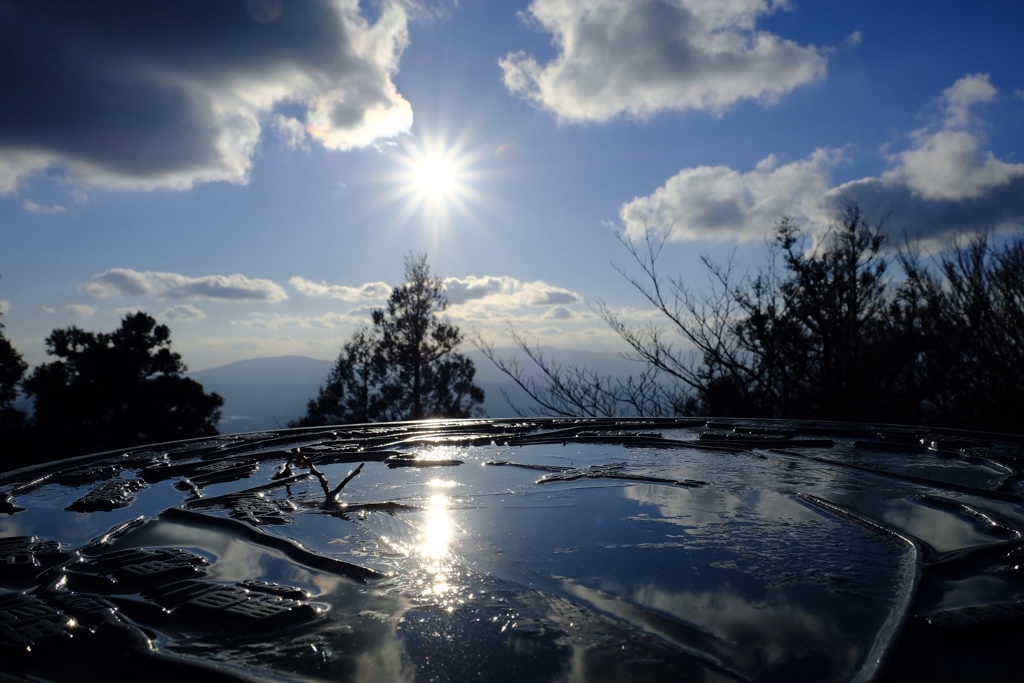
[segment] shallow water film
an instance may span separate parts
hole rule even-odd
[[[88,680],[112,675],[159,681],[199,675],[203,680],[446,681],[549,681],[698,680],[714,681],[1020,680],[1017,644],[1024,633],[1024,496],[1022,443],[998,437],[881,426],[764,421],[630,420],[482,420],[289,430],[170,444],[49,464],[0,476],[0,672],[13,680]]]

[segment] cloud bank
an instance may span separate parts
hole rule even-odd
[[[446,295],[453,306],[463,306],[475,301],[496,309],[504,309],[535,306],[550,306],[580,303],[584,300],[579,294],[541,281],[524,282],[508,276],[469,276],[465,278],[444,278]]]
[[[583,302],[583,298],[579,294],[541,281],[525,282],[509,276],[470,276],[463,278],[453,277],[443,278],[446,296],[452,306],[461,306],[474,302],[483,302],[490,306],[503,308],[516,307],[567,305]],[[349,302],[356,302],[377,300],[382,302],[390,296],[392,287],[382,282],[371,282],[356,286],[330,285],[324,282],[316,282],[297,276],[291,278],[288,283],[305,296],[331,298]]]
[[[83,286],[83,290],[98,297],[139,296],[167,299],[197,299],[279,301],[288,298],[282,287],[272,281],[264,279],[252,279],[240,274],[191,277],[174,273],[146,271],[142,272],[130,269],[114,268],[93,276],[88,283]]]
[[[507,276],[469,276],[444,278],[445,294],[451,305],[444,314],[461,325],[503,325],[510,321],[528,325],[548,321],[578,320],[582,314],[572,310],[573,306],[585,302],[579,293],[541,281],[523,281]],[[296,290],[310,298],[331,299],[357,304],[352,308],[308,314],[287,312],[255,312],[242,319],[232,321],[233,325],[271,329],[297,328],[311,330],[334,330],[369,324],[373,310],[384,305],[391,292],[390,286],[379,281],[350,286],[319,283],[296,276],[288,281]],[[125,288],[118,283],[118,291],[138,289],[133,285]]]
[[[161,313],[160,317],[169,321],[196,321],[208,318],[201,310],[194,306],[189,304],[182,304],[168,308]]]
[[[602,121],[621,115],[644,117],[665,110],[705,110],[718,113],[741,100],[750,99],[769,104],[796,88],[825,76],[825,52],[813,46],[803,46],[756,28],[759,18],[788,7],[786,0],[538,0],[533,0],[522,16],[543,31],[552,34],[558,57],[543,65],[526,52],[511,53],[500,60],[505,85],[511,92],[550,110],[562,121]]]
[[[682,170],[650,195],[636,198],[620,207],[620,217],[625,225],[627,235],[633,239],[642,238],[645,228],[668,234],[671,241],[688,241],[704,239],[743,241],[762,238],[768,228],[784,216],[819,217],[825,213],[826,195],[829,190],[829,169],[842,160],[842,153],[837,150],[818,149],[804,160],[782,165],[773,155],[765,158],[751,171],[744,173],[725,166],[702,166]]]
[[[318,283],[296,276],[290,279],[289,283],[302,294],[312,297],[322,297],[333,298],[345,301],[352,302],[364,300],[384,299],[391,295],[391,287],[385,283],[381,282],[367,283],[357,287],[353,287],[338,285],[328,285],[324,282]]]
[[[1005,162],[985,148],[984,124],[975,109],[997,100],[999,93],[986,74],[965,75],[945,90],[936,102],[940,113],[930,124],[910,132],[906,149],[886,157],[887,168],[878,177],[868,177],[836,185],[831,182],[831,171],[845,159],[845,151],[818,149],[802,160],[782,165],[771,155],[749,172],[741,172],[726,166],[685,168],[648,196],[634,198],[619,208],[627,237],[639,239],[647,228],[669,236],[670,241],[762,239],[777,221],[786,215],[806,224],[826,225],[846,202],[855,201],[872,219],[886,218],[886,225],[893,234],[905,233],[922,237],[944,237],[958,230],[1011,229],[1024,223],[1024,165]]]
[[[265,124],[281,131],[287,145],[302,147],[310,138],[333,150],[349,150],[410,129],[412,109],[391,80],[408,40],[405,12],[399,3],[386,2],[374,23],[362,16],[358,0],[209,2],[205,0],[151,0],[125,3],[112,0],[35,0],[25,3],[5,3],[0,28],[0,92],[4,92],[4,106],[0,108],[0,193],[12,191],[25,176],[60,165],[75,181],[89,185],[134,188],[185,188],[208,181],[246,182],[254,151]]]
[[[242,319],[230,321],[232,325],[269,330],[276,330],[290,328],[296,328],[308,330],[332,330],[353,327],[361,322],[365,323],[367,315],[356,317],[349,313],[328,312],[314,315],[298,315],[253,313]]]

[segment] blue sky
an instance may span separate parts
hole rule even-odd
[[[899,238],[905,232],[938,246],[960,229],[1019,233],[1024,225],[1024,66],[1019,38],[1024,3],[724,0],[459,0],[360,2],[353,0],[154,0],[144,3],[0,0],[0,306],[5,333],[31,364],[45,361],[43,338],[58,326],[112,331],[126,311],[143,309],[170,325],[175,347],[194,371],[246,358],[290,353],[333,359],[343,341],[402,278],[404,254],[425,251],[435,274],[448,280],[452,321],[503,346],[507,323],[549,347],[613,351],[617,341],[588,305],[602,299],[631,321],[644,325],[650,314],[612,265],[630,266],[617,234],[638,236],[643,225],[669,234],[661,266],[698,288],[703,283],[700,254],[758,264],[773,223],[786,214],[814,233],[850,198]]]

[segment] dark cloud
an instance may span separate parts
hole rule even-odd
[[[830,214],[835,215],[842,205],[851,201],[856,202],[871,219],[884,219],[886,231],[895,237],[948,238],[959,232],[970,232],[991,229],[1002,231],[1019,230],[1024,223],[1024,177],[1018,177],[988,189],[978,196],[959,199],[932,199],[923,196],[904,184],[869,178],[844,184],[829,193]]]
[[[118,0],[34,0],[27,2],[0,0],[0,89],[5,103],[0,108],[0,191],[10,191],[22,176],[54,164],[65,165],[74,177],[86,183],[134,187],[186,187],[196,182],[216,180],[244,181],[263,125],[279,103],[299,104],[309,133],[331,148],[348,149],[405,130],[411,122],[411,110],[389,78],[406,43],[405,15],[397,8],[385,9],[372,25],[364,19],[355,0],[147,0],[141,3]]]

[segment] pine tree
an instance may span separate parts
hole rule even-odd
[[[46,340],[47,353],[60,359],[37,367],[24,383],[25,392],[35,398],[34,439],[46,457],[59,458],[122,447],[216,434],[223,399],[215,393],[206,394],[199,383],[182,375],[187,370],[179,354],[170,351],[170,330],[142,311],[125,316],[119,329],[111,333],[92,333],[73,327],[54,330]]]
[[[393,290],[385,308],[372,311],[372,328],[358,330],[343,347],[333,370],[316,398],[308,402],[307,415],[292,426],[309,426],[339,423],[409,420],[441,417],[456,418],[472,416],[483,401],[483,391],[473,383],[475,368],[471,360],[456,350],[463,340],[459,327],[439,317],[449,306],[442,281],[431,275],[425,254],[407,256],[405,264],[405,281]]]

